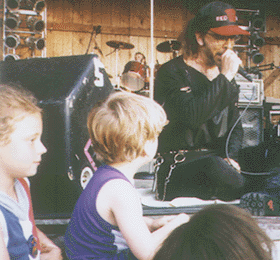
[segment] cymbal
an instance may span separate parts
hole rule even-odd
[[[161,43],[156,46],[156,48],[159,52],[163,52],[165,53],[177,51],[181,48],[181,43],[179,41],[175,40],[168,40],[170,41],[166,41]]]
[[[134,45],[133,44],[117,41],[109,41],[105,43],[110,47],[117,49],[130,49],[134,48]]]

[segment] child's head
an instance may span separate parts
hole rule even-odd
[[[97,158],[106,163],[111,163],[131,161],[140,156],[144,156],[144,146],[149,141],[156,141],[158,136],[167,122],[166,114],[161,106],[151,99],[143,96],[126,92],[117,92],[112,94],[103,102],[93,108],[88,117],[88,129],[92,142],[93,148],[97,155]]]
[[[266,260],[271,258],[272,241],[258,225],[248,212],[242,209],[232,205],[218,204],[214,204],[203,209],[194,215],[189,222],[175,229],[165,241],[153,259],[156,260],[169,260],[173,259],[180,260],[192,260],[196,259],[205,260],[245,260],[249,259],[260,260]]]
[[[26,115],[31,114],[41,114],[41,109],[37,105],[37,101],[35,97],[28,91],[24,89],[18,85],[9,85],[0,85],[0,145],[6,144],[10,142],[10,134],[14,131],[14,127],[15,123],[23,119]]]
[[[47,151],[41,141],[42,129],[42,122],[41,109],[37,105],[37,101],[33,95],[29,91],[25,90],[18,86],[0,85],[0,169],[1,179],[6,177],[12,179],[32,176],[37,173],[37,168],[41,161],[41,155]]]

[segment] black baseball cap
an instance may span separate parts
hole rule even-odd
[[[211,31],[217,34],[226,36],[237,35],[250,35],[249,32],[239,27],[237,23],[238,19],[236,15],[236,11],[234,7],[228,4],[219,1],[215,1],[208,4],[201,8],[198,12],[194,19],[198,23],[204,23],[204,28],[207,27]]]

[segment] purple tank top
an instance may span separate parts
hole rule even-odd
[[[66,253],[69,259],[109,259],[113,260],[118,259],[136,259],[130,251],[125,240],[117,227],[112,225],[104,220],[98,213],[96,209],[96,201],[98,193],[105,183],[113,179],[122,179],[129,182],[129,180],[119,171],[107,165],[99,167],[81,195],[76,204],[70,221],[65,234],[65,239]]]

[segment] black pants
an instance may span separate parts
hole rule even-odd
[[[157,180],[159,196],[160,199],[171,200],[176,197],[195,197],[207,200],[217,198],[226,201],[237,199],[245,193],[245,177],[241,174],[233,167],[227,163],[224,159],[218,156],[209,154],[208,152],[190,152],[185,154],[186,158],[184,162],[174,164],[174,155],[164,155],[165,160],[157,174]],[[166,178],[170,172],[170,164],[176,166],[171,170],[171,174],[168,183],[166,183]]]

